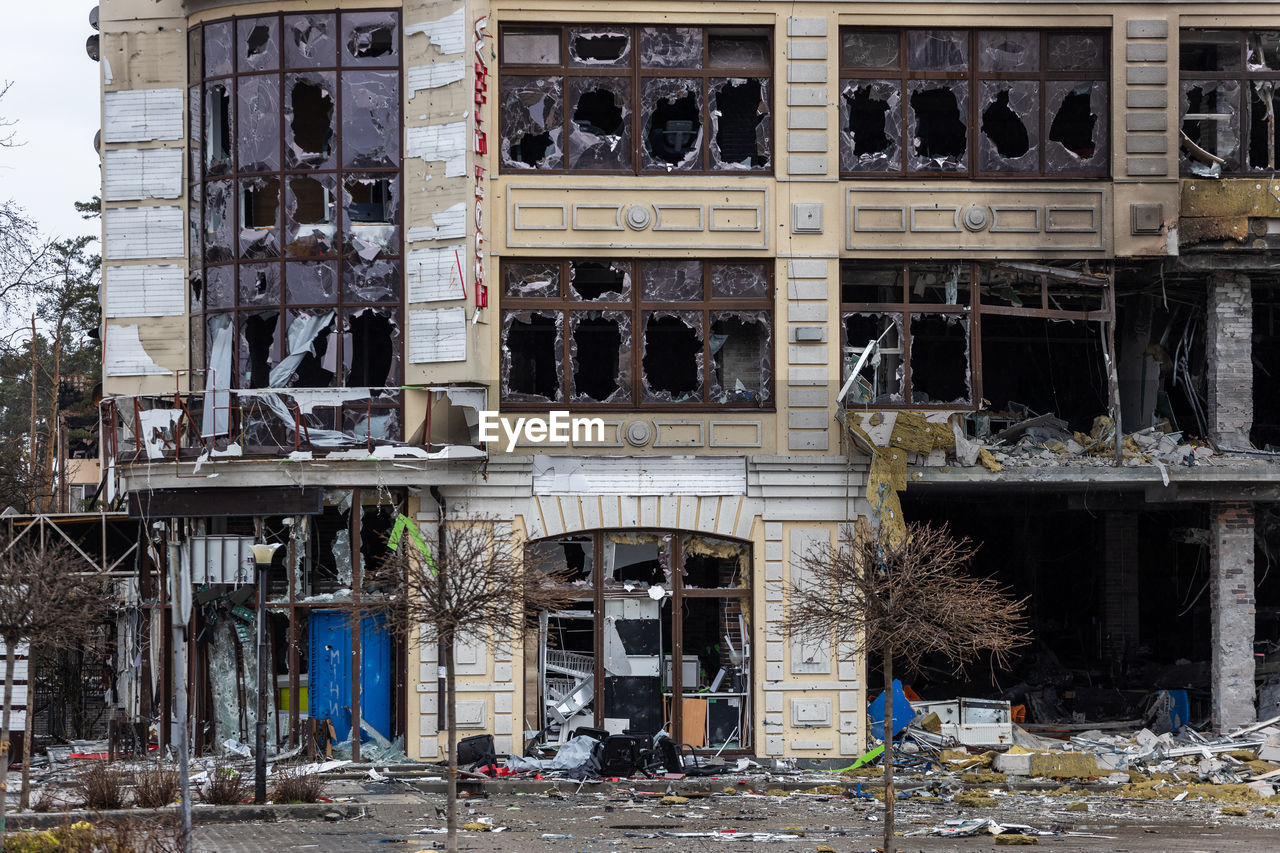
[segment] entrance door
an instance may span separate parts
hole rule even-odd
[[[330,718],[338,741],[344,741],[350,736],[352,724],[351,670],[352,656],[352,634],[349,614],[341,611],[316,611],[311,612],[309,623],[310,676],[309,687],[309,713],[312,718]],[[360,702],[362,725],[362,742],[371,739],[367,729],[372,729],[385,739],[391,739],[392,666],[390,637],[383,614],[363,617],[361,624],[361,679]]]

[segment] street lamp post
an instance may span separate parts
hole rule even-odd
[[[254,804],[264,804],[266,797],[266,762],[268,673],[267,636],[265,627],[267,591],[267,573],[275,551],[282,546],[278,543],[265,543],[252,545],[256,573],[257,595],[256,634],[257,646],[258,694],[255,751],[255,775]]]

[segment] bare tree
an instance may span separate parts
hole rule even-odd
[[[445,670],[446,690],[448,773],[447,792],[447,851],[457,853],[457,747],[454,639],[471,638],[498,644],[512,641],[535,623],[538,612],[565,607],[571,596],[562,586],[568,578],[557,573],[538,570],[520,542],[513,541],[508,527],[487,519],[452,520],[440,526],[437,541],[428,543],[412,527],[402,542],[394,531],[389,544],[397,553],[377,570],[382,587],[394,590],[384,600],[388,608],[389,622],[403,630],[406,637],[437,643],[439,660]]]
[[[893,660],[900,657],[914,664],[926,655],[938,655],[950,662],[958,673],[978,655],[989,655],[994,666],[1004,666],[1011,652],[1029,642],[1025,617],[1025,599],[1016,600],[992,579],[971,576],[966,569],[977,548],[969,539],[953,537],[947,527],[912,522],[899,537],[872,531],[866,519],[858,519],[852,542],[844,541],[836,548],[823,543],[794,558],[786,631],[792,636],[823,644],[835,641],[842,654],[850,656],[877,655],[882,659],[885,685],[885,750],[883,756],[886,813],[884,831],[884,853],[892,853],[894,836],[893,739]]]
[[[93,630],[104,607],[105,591],[97,587],[92,579],[78,573],[83,567],[74,551],[59,545],[43,546],[18,539],[0,554],[0,637],[5,645],[5,666],[3,710],[0,720],[0,810],[0,846],[3,846],[8,779],[10,727],[17,649],[21,643],[48,648],[67,648],[82,642]],[[28,701],[27,714],[33,712]]]

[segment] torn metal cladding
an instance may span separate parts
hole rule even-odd
[[[519,263],[507,265],[505,269],[505,283],[504,292],[506,296],[523,298],[538,297],[557,297],[560,291],[560,264]]]
[[[714,369],[710,391],[710,401],[722,404],[748,404],[765,405],[769,402],[772,376],[772,350],[770,312],[766,311],[712,311],[710,315],[710,345]]]
[[[842,171],[898,171],[901,167],[901,85],[898,81],[884,80],[846,80],[842,81],[840,155]],[[894,41],[896,62],[896,37]]]
[[[570,65],[576,67],[628,67],[631,63],[632,47],[629,29],[601,27],[569,27],[568,45]]]
[[[710,82],[710,97],[711,101],[709,146],[712,168],[730,170],[768,169],[770,165],[770,134],[768,80],[760,78],[713,78]]]
[[[692,69],[702,68],[703,62],[703,46],[702,29],[694,27],[643,27],[641,31],[640,46],[641,66],[645,68],[669,68]]]
[[[563,164],[562,102],[561,77],[527,77],[508,75],[502,79],[499,123],[502,140],[500,156],[503,167],[523,169],[560,169]]]
[[[660,310],[642,312],[642,347],[641,351],[643,402],[701,402],[705,372],[704,342],[706,337],[702,312],[692,311]]]
[[[563,400],[562,386],[564,342],[563,311],[509,311],[504,313],[502,324],[502,342],[501,395],[504,400],[520,402],[559,402]]]
[[[703,297],[702,264],[698,261],[663,261],[659,262],[647,262],[642,266],[641,297],[642,301],[675,302],[700,301]]]
[[[981,81],[981,113],[979,153],[979,168],[984,171],[1019,172],[1037,172],[1040,167],[1040,90],[1037,81],[988,81]]]
[[[623,77],[571,77],[569,81],[571,112],[571,125],[568,146],[570,168],[612,170],[631,169],[632,145],[631,135],[632,111],[630,103],[631,79]]]
[[[631,403],[632,371],[632,318],[630,312],[611,310],[570,312],[569,355],[572,370],[570,376],[570,403]]]
[[[968,85],[967,81],[908,80],[908,101],[911,109],[908,124],[908,134],[911,139],[908,166],[911,171],[944,172],[964,171],[967,166],[966,159],[968,131]]]
[[[336,311],[320,309],[315,311],[303,310],[290,311],[286,340],[286,353],[270,371],[268,383],[264,387],[280,388],[289,386],[322,387],[331,383],[313,381],[302,384],[314,375],[311,370],[303,371],[299,369],[305,365],[314,369],[316,360],[322,361],[321,372],[331,376],[337,373],[334,361],[336,356],[332,343],[328,340],[335,330]],[[327,344],[324,349],[319,348],[321,343]]]
[[[1105,170],[1109,157],[1107,141],[1109,135],[1107,89],[1104,81],[1070,81],[1050,80],[1045,95],[1047,109],[1052,117],[1048,122],[1048,141],[1045,148],[1045,169],[1051,172],[1065,172]]]
[[[602,261],[572,261],[569,266],[569,296],[576,301],[589,301],[610,302],[629,301],[631,297],[631,267],[629,263]]]
[[[642,81],[641,94],[644,141],[642,148],[642,167],[647,170],[688,171],[698,168],[701,154],[703,133],[702,120],[703,109],[700,80],[692,78],[647,78]]]

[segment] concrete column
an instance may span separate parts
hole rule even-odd
[[[1209,436],[1213,442],[1227,447],[1248,448],[1253,418],[1253,384],[1252,341],[1253,313],[1250,278],[1239,273],[1212,273],[1209,282],[1207,314],[1206,346]]]
[[[1224,732],[1255,721],[1255,669],[1253,651],[1255,631],[1254,564],[1254,507],[1249,502],[1225,502],[1210,504],[1210,578],[1212,633],[1211,665],[1213,722],[1217,731]]]
[[[1104,518],[1104,568],[1102,613],[1103,617],[1103,652],[1108,662],[1123,667],[1133,658],[1140,640],[1139,625],[1138,523],[1136,514],[1131,512],[1110,512]]]

